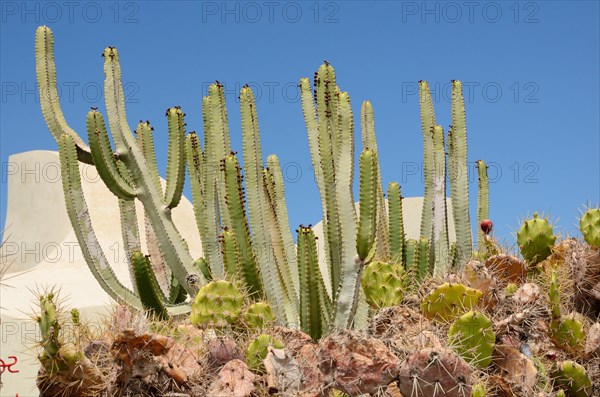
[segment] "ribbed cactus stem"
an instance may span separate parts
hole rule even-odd
[[[312,229],[301,225],[298,231],[298,258],[300,289],[299,309],[300,313],[300,323],[302,330],[310,335],[314,340],[318,340],[322,335],[324,328],[322,306],[320,290],[322,283],[319,268],[316,245],[316,238]]]
[[[433,204],[433,226],[431,246],[431,251],[434,257],[429,260],[434,266],[434,273],[440,275],[445,273],[447,267],[449,246],[446,204],[446,162],[444,138],[444,133],[441,126],[437,125],[433,127],[434,153]]]
[[[232,229],[225,227],[220,237],[221,241],[221,249],[225,270],[226,275],[234,278],[240,276],[240,262],[239,249],[236,240],[235,234]]]
[[[389,183],[387,194],[388,198],[389,220],[389,238],[390,256],[393,263],[400,264],[402,263],[404,255],[405,235],[404,227],[402,203],[401,189],[399,184],[395,182]]]
[[[141,302],[137,296],[119,282],[109,264],[102,250],[93,228],[81,184],[76,147],[73,139],[70,135],[64,134],[59,137],[58,142],[63,189],[67,211],[84,257],[92,273],[104,290],[115,300],[132,306],[137,309],[142,309]]]
[[[453,211],[457,239],[459,260],[461,264],[470,259],[472,250],[472,234],[470,221],[469,204],[468,172],[467,163],[467,134],[464,101],[462,90],[462,83],[455,79],[452,83],[452,131],[448,138],[452,148],[449,152],[450,159],[449,163],[452,168],[450,181]]]
[[[97,110],[93,109],[87,114],[86,123],[91,153],[93,160],[99,175],[109,190],[119,198],[129,200],[135,198],[135,190],[123,177],[118,170],[116,159],[114,157],[113,152],[102,115]]]
[[[210,85],[208,95],[203,101],[203,108],[205,148],[205,158],[207,181],[207,203],[212,203],[213,199],[217,201],[218,205],[217,219],[221,219],[223,225],[227,225],[231,224],[230,216],[225,201],[225,182],[222,175],[219,171],[219,165],[221,160],[231,152],[229,131],[227,111],[223,87],[219,82]],[[215,194],[211,191],[213,182],[216,189]]]
[[[429,240],[425,238],[420,238],[418,242],[417,265],[417,281],[420,283],[425,279],[427,275],[431,273],[430,269],[431,264],[430,255],[431,249]]]
[[[57,317],[57,311],[54,293],[51,292],[45,295],[41,295],[39,299],[40,315],[37,320],[39,325],[42,345],[43,347],[43,355],[39,358],[48,373],[56,372],[57,358],[61,344],[59,340],[59,335],[61,327]]]
[[[136,286],[139,292],[141,301],[144,308],[152,315],[161,320],[165,320],[169,318],[165,304],[167,300],[159,285],[149,260],[144,254],[138,251],[133,253],[131,257],[132,266],[134,270]]]
[[[408,239],[405,244],[404,255],[404,261],[403,259],[405,269],[412,279],[416,280],[418,271],[418,267],[419,241],[412,239]]]
[[[560,304],[561,306],[559,287],[558,274],[556,270],[552,270],[550,277],[550,285],[549,294],[550,308],[551,314],[553,319],[558,319],[561,317],[561,313]]]
[[[240,166],[236,156],[232,153],[224,158],[222,162],[223,173],[226,184],[226,202],[231,219],[231,228],[235,235],[239,252],[240,264],[240,272],[249,289],[249,293],[256,299],[261,299],[264,291],[262,281],[254,253],[253,245],[246,217],[244,192],[242,186],[242,178]]]
[[[218,203],[216,196],[216,177],[212,172],[211,165],[206,163],[200,144],[199,138],[195,132],[190,132],[186,138],[186,150],[187,166],[189,175],[196,222],[200,233],[203,250],[206,256],[206,260],[213,274],[218,277],[224,277],[224,266],[218,239],[220,224],[218,217],[219,210]]]
[[[279,267],[277,266],[275,241],[271,238],[271,227],[276,227],[273,210],[268,201],[264,183],[262,154],[258,119],[254,95],[250,87],[246,86],[241,89],[239,98],[240,104],[242,135],[246,183],[246,191],[248,198],[248,211],[252,227],[253,239],[253,247],[258,255],[257,260],[261,267],[262,284],[268,286],[268,290],[264,291],[272,303],[276,314],[281,320],[285,319],[289,322],[295,321],[295,317],[290,312],[289,319],[285,314],[285,307],[295,308],[295,293],[291,279],[291,274],[286,263],[279,262]]]
[[[482,160],[477,160],[478,178],[478,190],[477,213],[477,221],[478,225],[481,225],[482,221],[489,218],[489,181],[486,163]],[[482,250],[485,239],[485,234],[478,226],[478,238],[477,236],[478,249]]]
[[[426,81],[419,81],[420,115],[422,128],[424,151],[423,163],[424,185],[424,194],[420,233],[421,237],[430,239],[432,235],[433,225],[432,221],[433,213],[433,197],[434,167],[434,151],[433,128],[436,123],[435,115],[429,86]]]
[[[93,160],[89,148],[72,128],[67,124],[59,102],[59,97],[56,80],[56,68],[54,58],[54,38],[52,30],[46,26],[41,26],[36,29],[35,43],[36,71],[40,103],[43,115],[47,125],[55,140],[58,140],[61,135],[66,134],[72,138],[76,146],[78,160],[88,164],[93,164]]]
[[[382,185],[382,179],[379,161],[377,161],[376,165],[377,173],[377,179],[376,183],[377,193],[377,229],[376,236],[377,240],[376,255],[377,259],[386,259],[390,257],[388,221],[388,212],[386,207],[384,193]],[[364,101],[361,110],[361,118],[362,144],[363,148],[368,148],[374,151],[379,158],[378,146],[376,141],[374,119],[374,113],[372,105],[369,101]]]
[[[118,199],[121,227],[121,232],[124,245],[124,249],[130,273],[131,280],[134,287],[134,291],[139,294],[134,280],[135,276],[131,262],[131,255],[135,252],[141,250],[141,245],[135,205],[135,200],[130,200]]]
[[[158,170],[156,159],[155,147],[153,133],[154,135],[154,128],[150,126],[149,121],[141,121],[141,119],[135,130],[135,132],[137,139],[138,145],[141,149],[147,165],[151,173],[153,182],[154,182],[158,191],[162,191],[162,186]]]
[[[182,195],[185,179],[185,166],[186,162],[184,150],[185,148],[185,127],[184,114],[179,106],[167,109],[166,113],[168,124],[168,134],[169,138],[166,177],[165,202],[168,208],[174,208],[179,204]]]
[[[197,283],[203,284],[204,280],[196,274],[193,265],[193,260],[185,243],[172,221],[169,208],[165,205],[163,192],[158,190],[152,176],[151,167],[147,166],[144,156],[128,126],[125,113],[124,98],[118,52],[115,48],[108,47],[104,52],[105,88],[105,99],[111,131],[119,159],[123,161],[130,173],[136,187],[136,196],[141,201],[157,235],[161,253],[175,275],[189,294],[195,295],[198,287]],[[188,276],[198,280],[193,283],[188,283]]]
[[[356,247],[359,259],[363,261],[367,258],[374,244],[376,234],[377,216],[377,190],[376,183],[377,179],[376,168],[376,155],[371,149],[366,149],[361,153],[360,160],[360,205],[358,230]]]

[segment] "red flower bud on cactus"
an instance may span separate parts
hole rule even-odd
[[[484,234],[489,235],[490,232],[492,231],[493,225],[492,221],[488,219],[485,219],[481,222],[480,227]]]

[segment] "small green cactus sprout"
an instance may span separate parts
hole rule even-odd
[[[510,296],[514,295],[518,288],[518,285],[514,283],[509,283],[505,288],[504,292],[506,296]]]
[[[374,261],[365,267],[361,282],[366,299],[369,305],[374,308],[381,308],[395,306],[400,304],[404,296],[405,286],[404,271],[402,266],[379,261]]]
[[[487,395],[487,389],[484,383],[479,383],[472,386],[472,397],[486,397]]]
[[[564,350],[575,353],[583,351],[585,347],[586,336],[582,322],[578,318],[578,314],[571,314],[552,320],[549,325],[548,332],[550,338],[556,346]]]
[[[557,391],[556,396],[557,397],[566,397],[566,395],[563,389],[561,389]]]
[[[584,367],[579,364],[572,361],[564,361],[557,364],[557,366],[553,374],[554,380],[554,385],[563,388],[565,391],[564,395],[571,397],[590,397],[592,394],[592,383]]]
[[[462,284],[444,283],[431,291],[424,299],[421,304],[421,308],[424,315],[430,319],[437,319],[443,321],[451,320],[475,307],[483,295],[482,291],[470,288]]]
[[[456,319],[451,326],[448,333],[448,343],[459,355],[469,363],[480,368],[485,368],[492,362],[492,354],[496,339],[493,329],[491,320],[481,312],[475,311],[471,311]]]
[[[576,313],[564,316],[561,315],[559,286],[558,283],[558,274],[556,270],[552,270],[550,277],[550,290],[549,294],[550,310],[552,319],[549,325],[548,332],[550,338],[556,346],[564,350],[575,353],[580,352],[585,348],[585,334],[582,323],[578,317],[582,317]]]
[[[284,345],[282,341],[269,335],[261,334],[248,345],[245,356],[248,367],[255,372],[263,372],[264,368],[263,361],[266,357],[268,353],[268,348],[271,346],[277,349],[283,349]]]
[[[244,316],[248,325],[252,328],[260,329],[265,328],[268,324],[272,322],[276,319],[274,314],[269,304],[265,302],[256,302],[248,307],[246,311]]]
[[[580,230],[586,242],[591,246],[595,248],[600,248],[600,208],[589,208],[581,218],[580,221]]]
[[[222,327],[236,322],[240,316],[243,303],[243,297],[241,293],[235,285],[225,280],[218,280],[211,282],[200,289],[192,306],[192,311],[190,319],[191,323],[195,325],[208,325],[216,327]]]
[[[554,245],[556,237],[553,233],[553,229],[547,219],[538,218],[538,213],[534,213],[533,218],[525,221],[517,234],[517,242],[523,256],[529,264],[534,265],[540,262],[546,258],[551,254],[551,249]]]

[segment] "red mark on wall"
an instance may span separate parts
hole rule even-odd
[[[16,364],[18,360],[17,357],[13,356],[8,356],[8,359],[14,361],[11,363],[6,363],[4,360],[0,359],[0,374],[4,373],[6,369],[9,373],[17,373],[20,371],[11,368]]]

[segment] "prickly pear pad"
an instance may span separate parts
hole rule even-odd
[[[553,374],[555,386],[561,386],[568,392],[564,394],[574,397],[590,397],[592,394],[592,383],[584,367],[572,361],[564,361],[557,364],[557,366]]]
[[[551,321],[548,328],[548,333],[551,339],[556,346],[564,350],[575,353],[583,351],[586,339],[582,322],[577,319],[575,315],[567,315]]]
[[[496,338],[493,329],[492,323],[489,318],[482,313],[477,311],[471,311],[456,319],[450,328],[448,334],[448,344],[464,359],[469,363],[480,368],[486,368],[491,362]]]
[[[477,305],[483,295],[482,291],[470,288],[462,284],[458,284],[444,283],[431,291],[424,299],[421,304],[421,309],[424,315],[430,319],[435,319],[443,321],[449,321],[470,310]]]
[[[600,208],[589,208],[580,220],[580,230],[586,242],[591,246],[596,248],[600,248]]]
[[[539,218],[537,213],[534,213],[533,218],[525,221],[520,229],[517,233],[517,242],[523,256],[529,264],[534,265],[540,262],[549,256],[556,240],[556,237],[553,233],[553,229],[547,219]]]
[[[282,341],[269,335],[261,334],[249,344],[245,354],[247,366],[253,371],[260,372],[264,371],[263,361],[267,355],[269,346],[278,349],[283,349],[284,345]]]
[[[381,308],[395,306],[401,303],[404,296],[405,287],[404,270],[401,265],[391,264],[379,261],[375,261],[365,267],[361,282],[365,295],[367,301],[372,308]]]
[[[216,327],[220,327],[235,323],[240,315],[243,303],[243,297],[240,291],[230,282],[223,280],[217,280],[210,283],[201,288],[196,297],[195,301],[192,305],[192,313],[190,319],[191,323],[195,325],[208,325]]]

